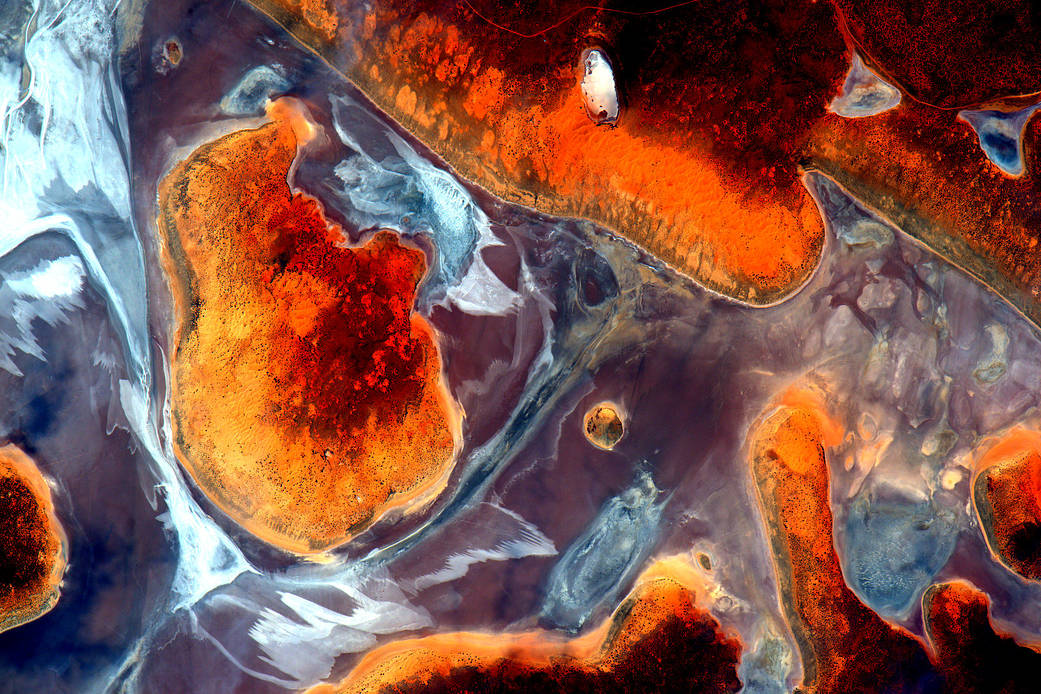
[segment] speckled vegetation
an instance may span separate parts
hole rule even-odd
[[[447,403],[440,386],[440,360],[426,321],[411,312],[415,289],[426,268],[422,252],[405,246],[391,232],[380,233],[359,248],[344,248],[342,230],[328,223],[317,200],[288,188],[286,177],[298,142],[287,116],[257,130],[237,132],[199,149],[164,180],[161,193],[161,218],[166,244],[166,264],[181,314],[173,357],[173,419],[179,457],[204,492],[244,527],[266,541],[295,552],[317,552],[346,541],[387,510],[433,492],[445,474],[454,448]]]
[[[60,581],[65,567],[66,553],[64,533],[55,515],[49,489],[32,460],[14,446],[0,447],[0,632],[33,620],[51,609],[58,601]]]

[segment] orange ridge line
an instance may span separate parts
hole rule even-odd
[[[686,0],[658,9],[646,11],[632,11],[609,8],[601,5],[589,5],[578,8],[555,23],[531,34],[522,33],[498,23],[487,17],[474,8],[469,0],[461,1],[478,17],[487,23],[503,31],[528,39],[537,37],[561,26],[583,12],[589,10],[594,10],[630,16],[644,16],[657,14],[691,4],[699,0]]]

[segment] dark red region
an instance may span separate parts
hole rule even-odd
[[[981,526],[993,550],[1006,566],[1025,578],[1033,580],[1041,579],[1041,507],[1038,502],[1038,482],[1041,469],[1041,459],[1034,453],[1018,460],[1005,461],[984,470],[974,483],[974,499]]]
[[[340,431],[346,423],[364,430],[369,413],[398,417],[409,407],[418,408],[426,384],[428,351],[423,341],[414,338],[410,319],[416,287],[426,267],[421,251],[403,246],[391,232],[378,233],[366,246],[345,250],[338,230],[329,228],[318,205],[309,197],[296,193],[289,204],[278,208],[268,226],[275,239],[271,246],[269,264],[264,280],[276,295],[282,274],[293,278],[283,299],[290,304],[308,302],[315,312],[312,331],[301,339],[286,339],[284,363],[291,366],[282,376],[291,383],[283,384],[299,394],[300,416],[323,434],[350,435],[352,431]],[[301,280],[321,288],[310,295],[295,296]]]
[[[605,16],[614,54],[618,56],[623,94],[632,106],[639,126],[665,140],[683,144],[693,136],[708,145],[710,151],[737,174],[758,178],[761,185],[791,185],[799,175],[792,161],[813,123],[822,115],[848,67],[848,58],[832,7],[825,2],[720,2],[695,2],[661,14],[621,18]]]
[[[1008,96],[1041,91],[1041,4],[1027,0],[997,0],[986,2],[975,0],[834,0],[850,33],[868,59],[873,62],[890,78],[917,99],[943,108],[959,108]]]
[[[21,601],[25,595],[37,591],[51,573],[45,549],[51,545],[45,514],[32,490],[18,477],[6,476],[0,478],[0,606],[10,606]]]
[[[934,586],[926,593],[924,604],[928,628],[940,668],[945,673],[948,691],[960,694],[1038,692],[1041,669],[1041,654],[1027,647],[1019,645],[1014,639],[996,633],[988,617],[988,599],[984,594],[964,583],[949,583]]]
[[[381,691],[385,694],[457,694],[461,692],[483,693],[488,692],[526,694],[602,694],[648,692],[684,692],[712,694],[740,691],[741,685],[736,672],[742,651],[738,643],[723,636],[716,621],[704,612],[696,615],[670,616],[630,648],[622,660],[606,671],[579,662],[561,659],[546,667],[535,667],[505,658],[488,667],[459,667],[444,675],[439,674],[386,686]]]

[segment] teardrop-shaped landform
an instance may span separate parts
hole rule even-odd
[[[580,85],[587,113],[594,123],[601,125],[615,122],[619,114],[619,102],[613,69],[605,54],[600,49],[587,49],[582,55],[582,75]]]
[[[314,136],[314,126],[291,100],[279,100],[269,110],[272,122],[259,128],[235,132],[197,149],[165,178],[160,189],[160,224],[165,243],[164,261],[179,314],[171,367],[172,420],[176,453],[202,491],[243,528],[275,546],[297,553],[319,553],[348,540],[391,509],[414,510],[444,488],[452,459],[457,421],[440,381],[441,362],[427,321],[412,312],[415,290],[425,271],[424,255],[383,231],[359,247],[346,247],[344,230],[328,222],[318,201],[290,188],[286,180],[299,145]]]
[[[612,449],[622,437],[624,433],[624,425],[619,407],[613,403],[607,402],[602,402],[589,409],[584,418],[584,430],[587,440],[596,447],[607,450]]]
[[[991,550],[1006,567],[1027,579],[1041,580],[1041,434],[1021,429],[1015,429],[993,445],[982,457],[978,466],[979,472],[973,485],[974,504],[984,535]]]
[[[56,516],[50,490],[34,461],[13,444],[0,448],[0,633],[31,621],[50,611],[58,602],[62,577],[67,563],[67,542],[65,534]]]
[[[1021,176],[1025,170],[1022,139],[1025,127],[1032,116],[1041,104],[1036,104],[1026,108],[1013,111],[985,110],[964,110],[958,113],[958,119],[968,123],[977,135],[980,147],[988,159],[1005,174],[1012,177]]]
[[[636,580],[636,586],[608,620],[587,634],[563,642],[554,632],[533,631],[522,633],[490,634],[458,632],[392,642],[367,654],[342,682],[317,685],[307,694],[374,694],[381,692],[689,692],[720,694],[739,691],[742,684],[737,675],[742,643],[727,634],[713,616],[695,602],[695,588],[681,559],[669,558],[654,563]]]
[[[847,118],[867,117],[879,114],[898,106],[902,98],[899,90],[867,68],[859,54],[854,52],[850,69],[844,81],[840,95],[833,99],[829,106],[830,111]]]

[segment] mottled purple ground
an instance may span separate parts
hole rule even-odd
[[[150,2],[139,41],[124,45],[106,102],[127,128],[109,125],[132,183],[125,211],[54,185],[40,194],[41,208],[70,215],[74,222],[12,226],[27,241],[10,246],[0,263],[0,360],[2,433],[32,453],[56,484],[55,503],[71,540],[69,569],[58,606],[38,622],[0,635],[0,679],[14,691],[275,692],[342,677],[372,647],[399,638],[456,629],[495,631],[542,627],[577,634],[610,614],[651,557],[702,552],[711,557],[712,613],[748,647],[739,673],[750,691],[783,691],[799,681],[799,655],[778,608],[777,585],[748,471],[745,437],[751,423],[791,384],[812,384],[826,393],[826,405],[850,434],[831,460],[837,546],[847,581],[867,605],[920,634],[920,595],[934,581],[965,576],[991,596],[994,616],[1023,638],[1041,634],[1041,589],[1004,570],[987,551],[968,504],[973,451],[984,437],[1037,418],[1041,384],[1041,345],[1037,329],[986,288],[867,211],[822,175],[804,177],[830,225],[821,265],[804,288],[776,306],[754,309],[703,290],[626,242],[582,220],[555,219],[498,200],[456,177],[425,148],[375,110],[356,90],[241,2]],[[327,139],[300,162],[293,184],[323,200],[329,215],[358,237],[377,228],[393,228],[428,249],[431,270],[416,305],[436,329],[449,390],[466,413],[463,444],[448,490],[426,513],[384,519],[321,564],[280,553],[235,527],[180,472],[169,449],[164,358],[173,318],[156,247],[156,184],[169,167],[203,141],[260,122],[267,89],[301,99]],[[19,290],[18,279],[54,258],[72,258],[84,279],[61,299]],[[591,446],[581,432],[584,411],[607,399],[629,414],[624,437],[611,452]],[[156,61],[158,46],[176,36],[185,56],[175,69]],[[36,350],[13,338],[29,333]],[[238,89],[249,70],[267,65]]]

